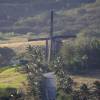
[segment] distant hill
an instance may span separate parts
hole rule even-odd
[[[24,3],[28,4],[26,3],[30,4],[28,3],[34,3],[38,5],[39,4],[51,4],[52,2],[52,4],[57,2],[58,3],[63,3],[64,5],[64,2],[67,3],[65,2],[73,4],[78,3],[76,4],[83,3],[89,3],[97,1],[95,0],[0,0],[0,3],[5,4],[5,3],[14,4],[26,4]]]
[[[53,9],[54,9],[55,12],[54,17],[54,28],[55,34],[73,34],[81,32],[95,33],[99,33],[100,31],[99,25],[100,23],[100,13],[99,15],[100,7],[100,1],[98,0],[0,0],[0,31],[3,32],[11,32],[20,33],[24,34],[28,32],[41,33],[48,33],[50,28],[50,10]]]

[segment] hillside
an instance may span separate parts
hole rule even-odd
[[[54,9],[55,13],[54,18],[55,34],[61,34],[61,33],[65,34],[69,33],[68,34],[78,33],[81,31],[91,31],[94,33],[95,31],[98,32],[100,31],[99,25],[99,21],[100,13],[99,15],[100,5],[99,0],[95,1],[97,0],[16,0],[0,0],[0,31],[3,32],[7,32],[24,33],[30,32],[39,33],[48,33],[50,28],[50,9]]]
[[[99,15],[100,8],[100,4],[99,0],[97,2],[90,4],[82,5],[76,8],[71,9],[67,10],[68,9],[62,9],[58,11],[55,11],[54,18],[54,28],[55,34],[73,34],[83,32],[91,33],[92,34],[96,33],[96,34],[100,33],[100,13]],[[48,13],[51,13],[47,11],[47,12],[42,13],[37,15],[33,17],[28,17],[22,20],[17,21],[15,24],[15,26],[22,27],[30,27],[28,28],[33,27],[31,28],[35,31],[33,32],[40,33],[47,33],[49,32],[50,22],[50,14]]]
[[[25,93],[26,92],[26,88],[28,84],[27,80],[27,76],[26,75],[21,73],[17,71],[17,68],[10,67],[6,67],[4,68],[0,68],[0,97],[7,94],[5,93],[8,92],[4,90],[7,88],[14,88],[20,90],[18,89],[22,89]]]

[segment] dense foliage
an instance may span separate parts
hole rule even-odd
[[[11,60],[14,59],[12,58],[16,56],[16,54],[12,49],[5,47],[4,48],[0,48],[0,67],[3,66],[9,66],[7,65],[11,64]]]
[[[63,58],[60,56],[58,57],[53,61],[51,65],[51,69],[53,70],[56,76],[57,80],[57,100],[99,100],[100,98],[100,94],[99,96],[100,92],[100,81],[96,81],[89,86],[86,84],[80,84],[82,85],[78,88],[74,87],[76,86],[74,85],[78,83],[74,82],[74,80],[69,76],[68,71],[67,71],[65,66],[67,65],[65,64]]]
[[[100,40],[98,38],[85,36],[84,34],[79,34],[75,40],[71,40],[71,41],[69,40],[64,43],[61,50],[61,54],[63,57],[66,64],[66,65],[67,70],[71,70],[69,71],[77,73],[85,72],[91,69],[100,69],[100,62],[99,64],[100,60]]]
[[[55,16],[54,20],[55,27],[54,27],[56,35],[57,34],[63,33],[66,34],[71,34],[78,33],[83,30],[91,34],[95,32],[96,33],[100,32],[99,26],[100,26],[99,18],[100,14],[99,15],[100,7],[100,1],[98,0],[0,0],[0,13],[1,11],[0,20],[1,20],[0,25],[0,31],[3,32],[4,37],[5,37],[4,33],[6,32],[15,32],[15,34],[22,33],[21,36],[24,32],[26,34],[27,32],[44,33],[49,33],[49,23],[50,15],[49,11],[53,8],[53,9],[58,12],[53,16]],[[10,33],[6,33],[8,34]]]
[[[59,56],[52,62],[51,67],[51,69],[54,73],[56,75],[57,81],[57,100],[66,100],[64,99],[69,98],[72,96],[69,95],[70,96],[68,97],[68,94],[69,94],[73,91],[72,90],[73,81],[69,76],[67,73],[67,70],[66,72],[64,61],[62,57],[60,56]]]
[[[42,80],[43,74],[44,73],[48,71],[48,69],[45,64],[45,60],[44,57],[45,59],[44,55],[45,57],[44,52],[44,47],[38,47],[40,46],[36,47],[32,47],[30,45],[27,49],[27,51],[23,58],[23,60],[21,60],[21,64],[23,65],[23,69],[28,75],[29,84],[30,86],[29,95],[35,99],[33,100],[39,100],[43,99],[41,97],[41,84],[40,84]]]

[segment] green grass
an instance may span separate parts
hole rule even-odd
[[[27,79],[26,75],[19,72],[18,72],[17,68],[19,67],[6,67],[4,68],[0,68],[0,97],[3,92],[4,95],[4,90],[7,88],[17,88],[15,89],[23,88],[24,87],[25,89],[25,85],[22,84],[27,84]]]

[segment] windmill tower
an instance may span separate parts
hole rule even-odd
[[[50,40],[48,40],[48,64],[52,59],[53,61],[54,55],[54,45],[53,32],[53,19],[54,13],[52,9],[51,14],[51,21],[50,25],[51,23],[50,28],[50,32],[49,36]]]

